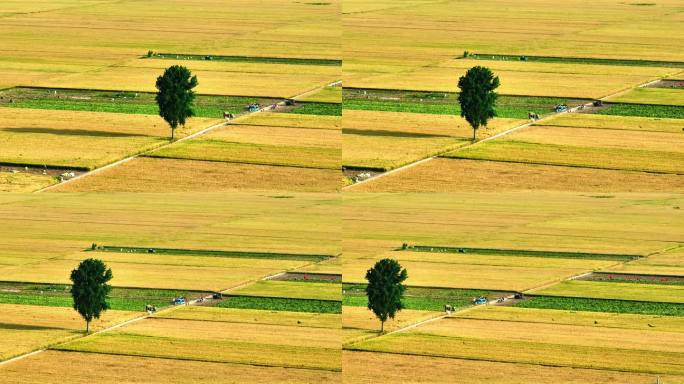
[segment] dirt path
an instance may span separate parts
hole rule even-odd
[[[560,114],[574,112],[580,108],[580,106],[568,110],[568,112],[555,113],[547,116],[535,121],[529,121],[523,124],[513,127],[494,135],[473,143],[458,148],[458,150],[468,148],[496,139],[510,134],[517,131],[531,126],[534,124],[544,121]],[[348,190],[352,189],[356,186],[371,182],[379,179],[383,177],[398,173],[416,166],[433,160],[439,157],[439,155],[424,158],[386,172],[380,173],[376,175],[353,184],[343,187],[342,190]],[[592,105],[589,103],[584,105],[584,107]]]
[[[94,175],[111,168],[124,164],[151,152],[165,148],[171,145],[198,137],[208,133],[216,129],[224,127],[237,120],[241,120],[253,115],[271,110],[275,107],[287,105],[285,100],[284,100],[274,104],[263,107],[254,112],[246,113],[232,120],[220,122],[172,142],[167,143],[144,152],[130,156],[93,170],[79,174],[76,176],[60,183],[51,185],[35,191],[34,193],[39,193],[52,190],[89,176]],[[293,99],[309,95],[334,84],[340,81],[335,82],[314,88],[291,97]]]
[[[504,131],[492,136],[468,145],[458,148],[458,150],[472,147],[510,134],[533,125],[564,113],[575,113],[586,108],[592,108],[593,104],[591,102],[571,108],[567,112],[554,113],[535,121],[528,122]],[[386,176],[404,171],[413,167],[433,160],[440,156],[436,155],[416,161],[395,169],[382,173],[376,175],[353,184],[340,188],[343,190],[350,190],[359,185],[374,181]],[[612,93],[596,99],[597,100],[605,101],[606,99],[614,97],[630,91],[637,88],[646,86],[659,82],[665,77],[660,77],[654,80],[649,80],[636,86],[632,86]],[[670,75],[664,76],[669,78]]]

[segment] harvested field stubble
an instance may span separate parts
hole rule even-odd
[[[341,187],[341,174],[338,170],[261,165],[160,158],[146,158],[142,157],[116,167],[57,188],[55,192],[211,192],[232,192],[248,190],[302,192],[334,192]]]
[[[259,383],[276,381],[283,383],[320,382],[341,383],[341,373],[331,371],[258,366],[243,364],[201,362],[197,361],[90,353],[54,351],[48,351],[10,365],[0,366],[0,373],[5,384],[23,384],[29,382],[52,384],[60,384],[66,381],[73,384],[91,384],[94,380],[102,384],[121,384],[122,382],[140,384],[149,383],[149,377],[154,377],[156,381],[177,384],[193,383],[198,381],[215,384],[226,384]],[[108,374],[104,375],[91,369],[93,365],[107,367]]]
[[[167,124],[158,116],[72,111],[53,111],[25,109],[0,108],[0,141],[4,142],[0,162],[41,166],[64,166],[88,168],[95,168],[114,161],[167,143],[171,132]],[[189,120],[187,127],[178,129],[177,136],[181,137],[211,125],[215,120],[199,118]],[[54,145],[43,145],[49,141]]]
[[[669,174],[657,174],[632,171],[610,170],[535,164],[514,163],[495,161],[442,158],[438,158],[403,171],[399,174],[390,175],[350,188],[350,192],[483,192],[528,191],[569,191],[603,193],[628,192],[684,192],[684,176]]]
[[[527,384],[531,382],[577,384],[614,382],[618,383],[649,384],[653,383],[653,375],[599,370],[497,362],[396,354],[349,351],[343,351],[343,358],[345,383],[371,383],[379,376],[399,382],[410,376],[413,383],[450,383],[454,377],[467,377],[470,383],[495,384]],[[684,379],[680,376],[661,376],[661,380],[678,384]],[[393,366],[391,370],[385,368],[389,365]]]

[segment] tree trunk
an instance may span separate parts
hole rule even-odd
[[[91,322],[87,321],[86,322],[86,334],[89,334],[89,323]]]
[[[170,129],[172,130],[171,141],[174,141],[175,135],[175,128]]]
[[[380,333],[382,334],[384,331],[384,321],[381,321],[381,328]]]
[[[474,128],[473,131],[473,136],[472,141],[473,143],[476,142],[476,136],[477,128]]]

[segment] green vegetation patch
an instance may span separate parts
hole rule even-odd
[[[525,308],[550,309],[582,311],[620,313],[671,316],[684,316],[684,304],[648,302],[606,299],[576,298],[564,297],[536,296],[530,299],[519,302],[514,306]]]
[[[0,282],[0,304],[35,305],[57,307],[73,307],[73,301],[70,291],[70,285],[51,284],[18,283],[12,282]],[[144,311],[145,305],[150,304],[159,308],[172,305],[172,300],[177,297],[185,297],[191,300],[208,295],[208,292],[174,290],[127,288],[121,288],[113,287],[109,301],[112,310],[139,311]]]
[[[340,314],[342,310],[342,303],[339,301],[304,299],[278,298],[264,297],[232,296],[224,296],[224,299],[218,302],[215,306],[225,308],[252,309],[279,311],[301,312],[322,313],[333,313]]]
[[[299,58],[279,57],[242,56],[209,55],[193,54],[171,53],[157,53],[151,52],[144,57],[152,59],[181,60],[219,61],[222,62],[240,62],[255,63],[278,64],[301,65],[335,66],[342,66],[342,60],[332,59]],[[325,5],[330,3],[307,3],[311,5]]]
[[[684,68],[684,62],[674,61],[647,60],[627,59],[586,58],[572,57],[542,56],[516,55],[489,54],[483,53],[481,54],[471,54],[467,56],[468,59],[483,60],[517,61],[526,62],[540,62],[553,63],[576,64],[589,64],[608,65],[631,66],[644,66],[665,67]],[[637,3],[631,5],[652,5],[649,3]]]
[[[684,107],[678,106],[657,105],[637,104],[615,103],[606,103],[606,108],[601,109],[596,112],[598,114],[605,115],[630,116],[660,118],[667,118],[684,119]]]
[[[5,107],[99,112],[158,115],[158,107],[156,103],[154,93],[106,91],[70,89],[36,88],[14,88],[0,92],[0,106]],[[223,118],[223,113],[227,112],[236,115],[247,112],[245,108],[250,104],[270,105],[282,100],[277,98],[260,98],[256,97],[196,95],[194,110],[196,117]]]
[[[288,111],[289,113],[298,114],[318,115],[331,116],[342,116],[342,104],[338,103],[309,102],[297,102],[296,106],[292,109]]]
[[[134,253],[147,253],[175,255],[194,256],[201,256],[224,257],[236,258],[240,257],[245,258],[258,258],[281,259],[295,260],[314,261],[321,261],[333,257],[332,255],[305,254],[282,253],[220,250],[177,249],[169,248],[152,248],[140,247],[110,246],[102,245],[97,247],[94,251],[99,252]]]
[[[460,115],[460,106],[457,99],[458,93],[411,91],[360,89],[347,88],[343,89],[343,109],[434,114],[451,115]],[[591,100],[550,97],[518,96],[510,96],[500,95],[497,101],[496,113],[498,117],[506,118],[527,119],[529,112],[535,112],[541,115],[553,113],[556,105],[565,104],[572,107],[589,102]]]
[[[440,288],[407,287],[403,301],[406,309],[432,311],[443,311],[445,303],[457,307],[464,307],[472,304],[472,299],[478,297],[495,297],[505,295],[501,292],[484,290],[464,289]],[[343,297],[342,301],[343,305],[348,306],[366,307],[368,303],[367,297],[365,291],[366,284],[343,284]]]
[[[412,245],[401,249],[407,251],[441,253],[472,253],[488,255],[513,256],[546,257],[561,258],[584,259],[611,260],[617,260],[622,261],[633,260],[641,257],[640,255],[628,254],[610,254],[598,253],[576,252],[548,251],[534,250],[501,249],[487,248],[472,248],[444,246]]]

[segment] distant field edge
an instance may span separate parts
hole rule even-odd
[[[343,91],[377,91],[393,93],[407,92],[410,93],[435,94],[458,95],[460,92],[446,91],[433,91],[422,89],[396,88],[366,87],[343,86]],[[570,101],[575,100],[583,102],[591,101],[597,99],[590,97],[575,97],[553,96],[528,95],[524,94],[515,94],[501,93],[497,92],[498,97],[523,98],[546,99],[552,98],[553,99],[566,100]],[[346,96],[350,98],[352,96]]]
[[[248,56],[224,55],[202,54],[166,53],[155,53],[150,56],[146,55],[140,58],[147,59],[159,59],[182,60],[220,61],[229,62],[245,62],[256,63],[279,64],[308,65],[329,66],[342,66],[342,60],[338,59],[306,58],[284,57]]]
[[[275,162],[253,161],[227,160],[222,160],[188,157],[178,157],[163,155],[163,154],[148,153],[140,156],[140,157],[144,157],[158,159],[184,160],[201,161],[211,163],[224,163],[250,165],[256,165],[291,168],[313,169],[324,170],[339,170],[341,167],[333,166],[320,166],[297,164],[284,164]]]
[[[524,161],[500,159],[491,159],[484,157],[461,155],[457,152],[463,148],[461,148],[438,155],[438,157],[448,159],[456,159],[469,160],[486,161],[516,164],[522,164],[541,165],[562,167],[588,169],[636,172],[652,174],[667,175],[684,175],[684,172],[655,170],[627,168],[613,167],[605,167],[582,164],[571,164],[548,161]]]
[[[649,60],[635,59],[621,59],[599,58],[577,57],[545,56],[526,55],[522,54],[518,55],[502,54],[476,53],[472,53],[466,57],[460,56],[455,59],[493,60],[512,61],[527,61],[542,62],[559,63],[582,64],[595,64],[610,65],[633,66],[646,66],[669,67],[684,68],[684,62],[676,61]]]
[[[529,256],[536,257],[580,258],[587,259],[614,260],[635,260],[644,256],[633,254],[617,254],[599,253],[579,252],[557,251],[527,250],[508,249],[486,248],[457,247],[449,246],[412,245],[409,245],[404,249],[400,250],[405,251],[447,253],[474,253],[496,255]]]
[[[81,166],[61,165],[44,164],[32,163],[22,163],[4,162],[0,162],[0,166],[15,167],[22,167],[39,168],[43,168],[49,170],[66,170],[81,171],[85,172],[90,171],[94,168],[85,167]]]
[[[71,87],[39,86],[40,85],[17,85],[2,90],[24,89],[43,90],[72,91],[108,92],[136,93],[143,94],[155,94],[158,92],[151,91],[120,89],[109,88],[111,89],[95,88]],[[232,94],[212,93],[196,93],[196,96],[234,97],[243,97],[261,99],[285,100],[287,98],[280,96]],[[323,103],[321,102],[315,102],[297,101],[302,104],[311,103]]]
[[[264,258],[281,259],[307,260],[320,261],[335,257],[334,255],[314,254],[285,253],[273,252],[260,252],[240,251],[220,250],[186,249],[147,247],[139,247],[104,245],[101,245],[94,249],[88,249],[87,252],[106,252],[129,253],[141,253],[160,254],[183,255],[225,257]]]

